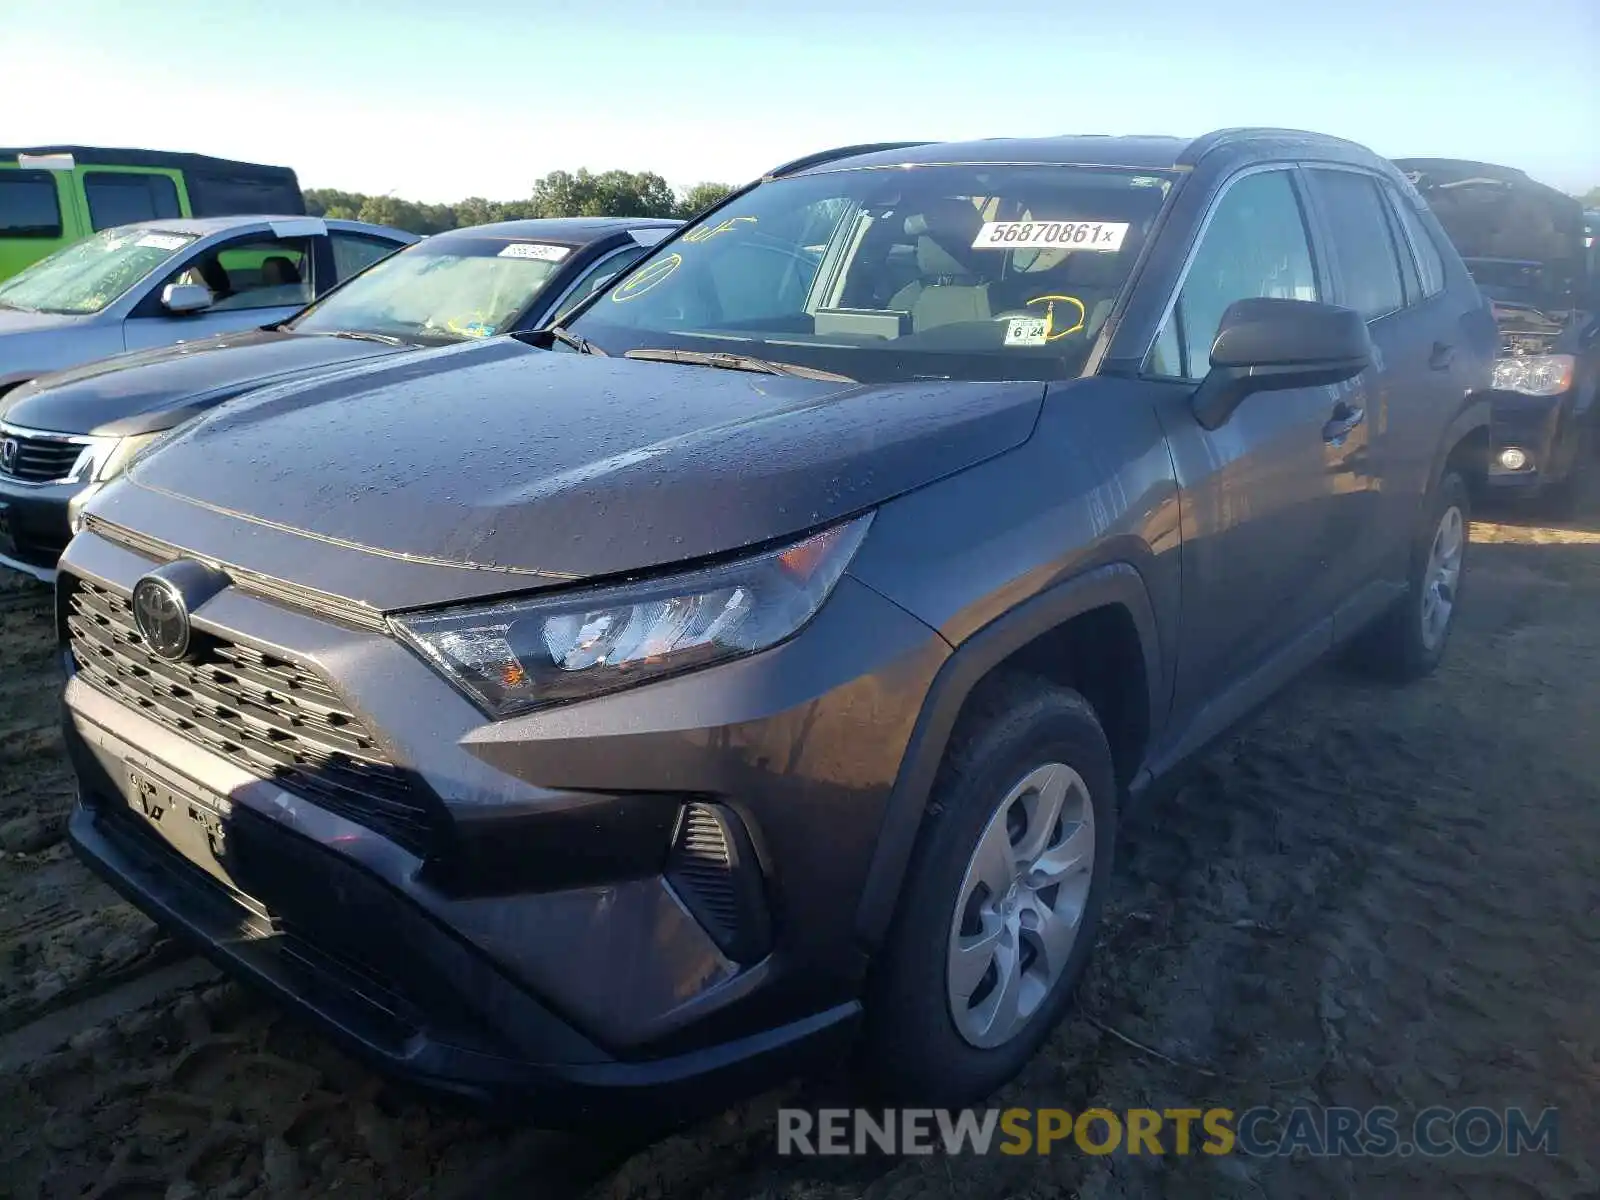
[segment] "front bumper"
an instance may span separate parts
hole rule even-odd
[[[437,853],[417,853],[362,824],[265,780],[74,676],[66,689],[67,742],[81,786],[71,840],[90,863],[156,919],[188,936],[229,969],[262,985],[388,1072],[439,1089],[488,1098],[517,1094],[545,1120],[580,1123],[616,1110],[690,1112],[758,1086],[843,1044],[855,1019],[865,956],[851,934],[878,827],[921,697],[948,650],[932,631],[848,576],[811,626],[793,641],[758,656],[593,701],[491,724],[415,656],[381,631],[354,629],[230,586],[194,610],[195,627],[300,663],[330,679],[395,761],[439,800],[449,830]],[[727,807],[747,826],[773,931],[770,951],[755,961],[731,959],[660,863],[638,870],[640,829],[660,828],[659,808],[679,810],[691,799]],[[152,560],[91,530],[72,543],[63,572],[127,593]],[[135,806],[141,778],[170,789],[181,835],[167,835]]]
[[[85,483],[67,483],[30,485],[0,475],[0,565],[21,571],[45,582],[54,582],[57,563],[71,537],[71,511],[97,489],[98,485]]]
[[[1487,482],[1492,489],[1505,494],[1533,494],[1565,477],[1568,468],[1559,443],[1563,414],[1572,405],[1569,395],[1536,397],[1495,390],[1491,395],[1491,446]],[[1511,471],[1500,464],[1499,454],[1511,446],[1522,450],[1527,457],[1526,466]]]
[[[514,1110],[550,1127],[577,1127],[603,1120],[659,1121],[711,1112],[730,1098],[802,1069],[815,1055],[842,1053],[860,1009],[848,1003],[786,1026],[704,1050],[634,1063],[607,1055],[511,983],[450,935],[384,891],[376,881],[314,848],[277,840],[292,837],[246,817],[232,835],[281,867],[305,872],[298,889],[325,902],[314,938],[266,921],[259,907],[194,865],[141,824],[141,817],[105,795],[85,790],[70,819],[69,838],[78,855],[125,897],[234,975],[317,1024],[348,1050],[393,1078],[501,1111]],[[483,1024],[454,996],[417,980],[451,977],[517,1034],[514,1045]],[[329,944],[364,947],[359,959],[329,951]]]

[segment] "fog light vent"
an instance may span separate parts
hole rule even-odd
[[[726,955],[741,963],[754,962],[770,949],[770,923],[764,897],[761,874],[749,835],[739,818],[725,806],[695,801],[683,807],[665,876],[684,903]]]

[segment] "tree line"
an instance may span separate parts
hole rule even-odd
[[[651,172],[608,171],[596,174],[582,168],[575,172],[555,171],[536,181],[528,199],[497,202],[474,196],[451,204],[423,204],[388,195],[369,195],[321,187],[303,191],[309,215],[359,220],[401,229],[418,234],[434,234],[457,228],[505,220],[578,216],[654,217],[686,219],[713,205],[735,189],[729,185],[705,181],[678,192],[661,176]]]

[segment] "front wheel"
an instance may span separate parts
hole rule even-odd
[[[1026,676],[990,680],[963,718],[934,788],[927,820],[893,930],[868,997],[866,1054],[874,1083],[898,1100],[952,1107],[971,1104],[1007,1082],[1022,1068],[1062,1015],[1090,956],[1110,874],[1116,822],[1116,788],[1110,750],[1093,708],[1077,693]]]
[[[1351,647],[1351,661],[1367,671],[1402,683],[1429,675],[1440,663],[1458,614],[1470,537],[1470,504],[1468,488],[1460,475],[1453,472],[1444,475],[1433,495],[1422,541],[1415,547],[1406,591],[1396,604],[1356,640]]]

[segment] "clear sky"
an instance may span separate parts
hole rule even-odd
[[[857,141],[1088,132],[1193,134],[1228,125],[1275,124],[1345,135],[1388,155],[1441,155],[1504,162],[1571,191],[1600,185],[1600,0],[1037,0],[1029,4],[910,0],[478,0],[0,0],[0,141],[12,146],[58,142],[189,150],[295,167],[303,183],[426,200],[524,197],[537,177],[556,168],[656,170],[674,184],[745,181],[790,156]]]

